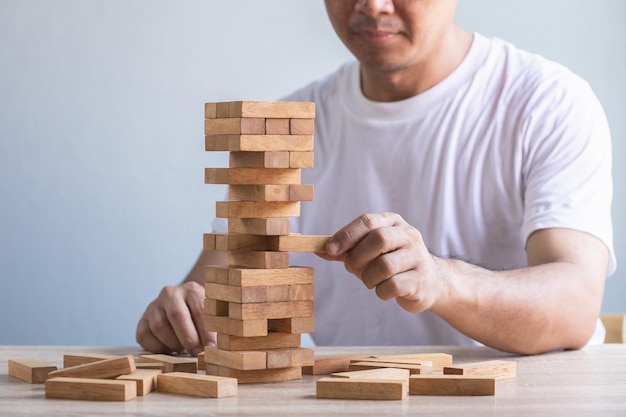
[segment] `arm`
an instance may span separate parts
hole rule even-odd
[[[600,240],[588,234],[570,229],[546,229],[537,231],[530,236],[527,243],[528,268],[500,271],[492,271],[458,260],[437,258],[429,253],[421,238],[419,231],[409,225],[397,214],[385,213],[360,217],[336,233],[328,243],[325,258],[343,261],[347,269],[359,278],[383,300],[395,299],[400,306],[408,311],[417,313],[430,309],[463,333],[487,345],[501,350],[530,354],[562,348],[578,348],[583,346],[593,333],[601,304],[608,261],[608,250]]]
[[[206,346],[215,344],[215,335],[204,331],[203,325],[204,305],[204,265],[211,265],[226,264],[225,253],[209,251],[202,251],[192,269],[182,283],[176,286],[168,286],[163,288],[158,296],[146,309],[137,326],[136,337],[137,342],[146,350],[154,352],[187,352],[195,356]]]

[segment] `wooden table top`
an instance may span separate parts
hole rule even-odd
[[[452,353],[455,363],[500,359],[515,360],[518,364],[516,379],[497,381],[496,396],[476,397],[412,396],[398,401],[327,400],[315,398],[315,381],[320,377],[304,375],[302,380],[277,383],[255,384],[240,384],[238,397],[212,399],[157,393],[125,402],[99,402],[45,399],[43,384],[29,384],[8,376],[8,359],[30,357],[61,366],[63,354],[83,352],[114,354],[143,354],[135,347],[33,346],[0,346],[0,416],[85,416],[89,415],[134,416],[212,416],[216,415],[243,416],[310,416],[355,415],[390,416],[394,415],[481,416],[487,415],[510,416],[626,416],[626,344],[607,344],[574,351],[557,352],[534,356],[514,356],[483,347],[436,346],[416,347],[316,348],[316,353],[370,353],[385,354],[431,352]]]

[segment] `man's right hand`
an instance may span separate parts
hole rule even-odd
[[[190,281],[176,286],[168,286],[163,288],[159,295],[147,308],[137,326],[136,340],[146,350],[157,353],[188,353],[194,356],[203,351],[204,346],[216,344],[216,335],[205,331],[203,326],[204,304],[205,293],[203,286],[196,282]]]

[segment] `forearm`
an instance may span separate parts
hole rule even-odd
[[[188,282],[192,281],[204,285],[205,279],[205,267],[208,265],[222,265],[227,264],[228,260],[227,255],[225,252],[203,250],[200,254],[194,265],[183,281],[184,282]]]

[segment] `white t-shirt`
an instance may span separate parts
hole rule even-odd
[[[352,61],[324,79],[311,84],[285,99],[293,101],[312,101],[316,102],[315,168],[302,170],[302,183],[315,185],[314,202],[301,202],[301,216],[292,220],[293,231],[308,234],[332,234],[362,213],[395,212],[420,231],[429,250],[436,256],[460,258],[490,269],[507,269],[526,266],[525,241],[534,230],[552,227],[570,228],[585,231],[600,238],[610,250],[610,274],[615,270],[611,215],[612,184],[610,134],[604,112],[589,85],[564,67],[519,50],[505,42],[476,34],[469,53],[454,72],[426,92],[402,101],[389,103],[372,102],[363,96],[360,86],[358,63]],[[291,254],[292,264],[314,266],[316,330],[312,337],[318,345],[431,345],[476,343],[430,312],[415,314],[406,312],[393,301],[381,301],[338,262],[328,262],[310,254]],[[603,328],[599,327],[596,338],[601,342]]]

